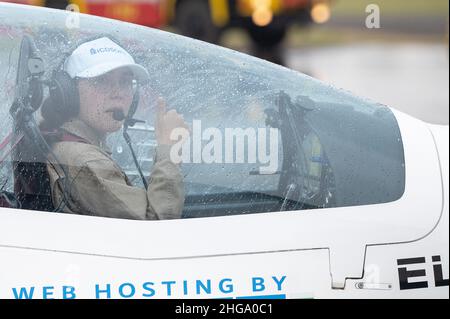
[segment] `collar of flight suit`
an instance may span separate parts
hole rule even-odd
[[[63,129],[70,133],[88,141],[89,143],[98,147],[109,154],[113,153],[106,142],[106,135],[101,135],[94,129],[83,121],[77,118],[74,118],[63,124],[61,127]]]

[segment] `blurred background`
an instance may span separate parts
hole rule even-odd
[[[395,108],[428,122],[439,124],[449,124],[449,0],[443,0],[78,0],[72,1],[46,0],[17,0],[7,1],[82,12],[131,22],[189,36],[253,55],[301,72],[356,94]]]

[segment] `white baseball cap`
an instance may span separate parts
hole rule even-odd
[[[64,70],[73,78],[77,77],[82,78],[90,78],[99,76],[122,67],[128,67],[133,73],[138,81],[145,82],[149,77],[147,70],[142,66],[136,63],[131,55],[121,47],[106,36],[92,41],[86,42],[76,48],[64,63]]]

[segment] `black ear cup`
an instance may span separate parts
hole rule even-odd
[[[76,81],[69,76],[65,71],[55,71],[53,74],[53,78],[49,86],[49,96],[44,103],[41,111],[43,117],[47,119],[47,121],[51,122],[52,126],[57,127],[72,118],[77,116],[79,112],[79,103],[80,105],[78,89],[76,85]]]
[[[52,100],[56,103],[56,107],[63,113],[71,117],[78,115],[79,111],[79,105],[80,103],[78,89],[75,80],[70,77],[66,72],[62,71],[58,71],[54,73],[53,80],[50,86],[50,96]]]

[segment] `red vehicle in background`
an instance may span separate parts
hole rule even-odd
[[[230,27],[238,27],[247,30],[251,38],[258,47],[269,48],[276,46],[282,41],[289,26],[294,23],[303,25],[315,22],[322,23],[328,20],[330,16],[329,0],[73,0],[69,1],[51,0],[13,0],[4,2],[10,2],[51,7],[51,8],[75,10],[84,13],[111,18],[156,28],[160,28],[171,25],[177,27],[181,34],[216,44],[222,31]]]
[[[121,0],[117,1],[113,0],[74,0],[70,1],[58,0],[8,0],[6,1],[0,0],[0,2],[7,2],[40,6],[44,6],[59,9],[77,11],[84,13],[125,21],[146,26],[158,28],[163,27],[167,22],[163,19],[166,15],[164,11],[166,0]]]

